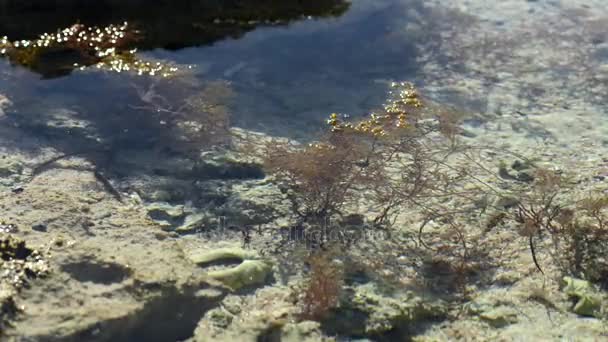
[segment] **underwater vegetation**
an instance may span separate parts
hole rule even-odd
[[[542,240],[543,236],[549,235],[551,243],[549,247],[553,260],[566,275],[588,280],[608,289],[608,228],[607,224],[608,216],[608,198],[603,194],[591,194],[583,198],[571,198],[571,187],[567,178],[558,173],[541,169],[535,173],[535,179],[529,190],[522,196],[513,213],[514,219],[520,226],[521,234],[529,239],[530,251],[535,254],[535,240]],[[536,265],[542,273],[542,267],[534,256]]]
[[[306,247],[310,260],[307,284],[302,297],[303,317],[320,321],[338,305],[340,289],[349,272],[342,262],[361,264],[368,272],[395,284],[401,283],[405,269],[415,269],[414,277],[442,296],[457,294],[463,300],[476,288],[490,285],[493,271],[513,257],[503,246],[508,242],[492,236],[501,231],[515,230],[524,237],[538,272],[544,272],[538,254],[549,255],[552,269],[557,269],[560,277],[569,276],[606,287],[608,244],[608,202],[605,195],[591,193],[579,199],[572,199],[573,182],[568,182],[566,173],[553,170],[505,148],[471,145],[461,138],[457,114],[426,99],[409,83],[394,83],[385,106],[358,120],[350,122],[346,116],[331,114],[327,121],[329,132],[318,141],[304,146],[276,140],[267,143],[264,148],[247,146],[248,154],[257,149],[265,170],[290,204],[292,215],[291,230],[298,232],[297,238],[280,242],[277,250]],[[362,240],[363,232],[386,232],[381,241]],[[328,251],[340,250],[340,256],[328,257]],[[510,167],[499,161],[506,159],[516,160]],[[407,256],[403,262],[395,263],[399,256]]]
[[[90,27],[80,24],[76,24],[68,28],[62,29],[53,34],[45,33],[33,40],[26,40],[10,41],[8,37],[1,37],[0,42],[0,56],[5,56],[14,64],[25,67],[48,78],[60,77],[68,74],[75,69],[83,70],[88,67],[94,66],[97,68],[117,72],[132,72],[140,75],[161,76],[165,77],[173,75],[178,69],[166,63],[145,61],[137,57],[135,44],[141,37],[140,32],[131,28],[127,22],[120,25],[111,25],[104,27]]]
[[[319,321],[325,319],[329,315],[331,310],[336,308],[339,304],[341,290],[343,283],[343,270],[336,263],[331,253],[320,253],[309,256],[308,263],[310,266],[310,277],[304,285],[303,295],[301,299],[302,306],[300,316],[301,320],[312,320]]]

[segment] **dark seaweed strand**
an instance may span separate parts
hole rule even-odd
[[[78,151],[80,152],[76,152],[67,154],[63,154],[46,161],[40,164],[33,169],[32,174],[32,179],[34,178],[48,169],[50,165],[60,160],[74,156],[84,152]]]
[[[532,257],[535,265],[540,272],[544,275],[544,273],[538,262],[538,261],[536,257],[535,248],[533,242],[533,237],[534,236],[530,235],[529,240],[529,245]]]
[[[123,203],[123,199],[121,194],[118,191],[103,174],[100,173],[98,169],[93,169],[93,173],[95,177],[103,186],[105,190],[109,193],[118,201],[122,203]]]

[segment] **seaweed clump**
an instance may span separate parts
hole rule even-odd
[[[303,320],[323,321],[332,311],[338,307],[343,283],[343,272],[341,268],[333,258],[331,253],[325,252],[311,255],[307,259],[310,270],[309,277],[303,287],[301,297],[301,310],[299,318]]]
[[[550,239],[550,244],[546,247],[561,272],[568,276],[572,276],[597,283],[608,289],[608,197],[602,194],[592,194],[577,200],[572,199],[572,189],[564,175],[551,170],[539,169],[535,174],[535,181],[529,189],[521,194],[520,201],[512,211],[513,218],[519,225],[521,234],[528,238],[530,250],[537,268],[541,272],[545,272],[537,256],[539,242],[543,242],[543,237],[547,235]]]
[[[326,120],[330,131],[317,142],[305,146],[274,140],[266,144],[262,158],[265,170],[291,204],[293,219],[288,239],[282,240],[276,250],[301,243],[311,249],[311,254],[338,245],[346,247],[361,243],[365,245],[362,251],[351,249],[355,253],[377,253],[363,262],[374,272],[383,273],[389,265],[378,265],[378,261],[385,259],[390,264],[395,264],[395,255],[406,253],[413,256],[409,261],[424,274],[425,266],[420,264],[432,259],[433,263],[445,265],[463,284],[470,274],[475,274],[489,259],[484,251],[484,238],[480,231],[474,230],[472,213],[480,210],[476,202],[486,191],[481,186],[463,189],[467,182],[475,181],[472,168],[475,164],[468,160],[470,147],[458,141],[458,119],[454,112],[436,105],[424,98],[411,83],[393,83],[386,104],[359,120],[350,121],[344,116],[334,113]],[[418,245],[412,245],[412,234],[400,228],[394,230],[396,222],[402,225],[408,214],[421,221]],[[446,229],[440,234],[435,230],[428,233],[424,229],[433,222],[442,224]],[[356,225],[349,224],[353,217],[359,218]],[[398,278],[399,268],[389,273]],[[383,240],[378,245],[373,240],[379,237]],[[386,246],[395,245],[393,250]]]
[[[391,175],[386,171],[389,164],[396,160],[398,153],[403,152],[411,156],[419,152],[417,141],[432,133],[435,129],[421,122],[421,114],[422,102],[410,84],[395,84],[394,98],[380,111],[370,114],[369,118],[356,123],[350,123],[341,119],[338,114],[332,114],[328,120],[331,132],[318,142],[302,147],[276,141],[267,144],[263,158],[265,170],[274,177],[276,183],[288,197],[296,219],[296,226],[305,229],[315,229],[305,225],[324,225],[333,220],[338,221],[348,214],[349,207],[353,205],[364,196],[376,199],[378,204],[383,201],[386,206],[374,221],[379,224],[386,219],[390,210],[397,205],[395,197],[384,193],[391,184]],[[414,192],[422,191],[422,184],[415,179],[409,179],[406,183],[418,189],[410,189]],[[423,167],[420,163],[415,162],[417,167]]]
[[[410,83],[394,83],[387,102],[383,107],[356,121],[350,121],[338,114],[331,114],[327,121],[330,131],[317,142],[304,146],[274,139],[261,149],[264,169],[291,205],[292,221],[289,238],[281,240],[276,250],[302,243],[314,254],[336,245],[347,247],[361,242],[362,250],[349,247],[347,254],[366,254],[378,260],[362,261],[374,272],[382,273],[391,267],[390,275],[398,277],[407,264],[426,282],[430,276],[438,289],[468,293],[471,280],[491,279],[491,272],[509,252],[498,245],[506,243],[486,233],[507,221],[519,223],[523,235],[527,237],[536,265],[541,269],[536,253],[536,241],[549,233],[552,243],[552,253],[564,272],[596,282],[605,282],[607,271],[606,260],[608,241],[606,212],[608,203],[605,199],[586,199],[571,205],[562,204],[567,188],[556,173],[544,170],[526,171],[526,177],[506,178],[491,165],[503,155],[522,157],[504,149],[473,145],[460,138],[459,114],[424,99]],[[384,232],[383,240],[379,245],[369,240],[366,232]],[[346,223],[354,216],[360,216],[361,220],[354,229]],[[417,237],[406,225],[418,224]],[[516,197],[512,204],[502,203],[499,199]],[[400,255],[410,256],[406,262],[394,262]],[[510,190],[503,187],[506,181],[513,183]]]

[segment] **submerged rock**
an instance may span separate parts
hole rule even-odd
[[[0,95],[0,118],[1,118],[6,115],[5,111],[12,103],[7,97],[1,94]]]
[[[514,323],[518,322],[518,312],[511,306],[506,303],[501,302],[498,298],[490,296],[481,296],[464,305],[465,311],[470,315],[475,316],[492,327],[495,328],[501,328]]]
[[[195,177],[202,180],[209,179],[261,179],[265,177],[261,165],[245,162],[228,157],[224,155],[218,156],[203,156],[204,160],[193,168],[192,172]]]
[[[5,325],[17,315],[20,311],[16,303],[15,299],[23,288],[27,287],[29,282],[33,279],[47,275],[49,271],[48,263],[44,260],[39,252],[26,246],[26,241],[7,234],[2,234],[0,237],[0,270],[2,271],[0,275],[0,335],[1,337]]]
[[[498,306],[487,311],[481,312],[479,315],[480,318],[485,321],[492,326],[496,328],[503,327],[518,321],[517,315],[517,311],[515,309],[505,306]]]
[[[358,337],[383,338],[389,335],[405,339],[411,338],[418,327],[422,326],[424,322],[442,320],[447,314],[447,305],[443,300],[428,298],[422,298],[411,292],[390,296],[383,295],[376,287],[370,284],[366,284],[354,288],[355,293],[351,299],[342,304],[332,317],[323,321],[322,326],[327,333]]]
[[[291,323],[287,324],[282,328],[281,341],[288,342],[298,342],[305,341],[303,342],[323,341],[331,339],[322,337],[322,333],[318,322],[308,321],[296,323]]]
[[[266,286],[244,295],[229,295],[224,298],[219,307],[207,313],[200,322],[191,341],[252,341],[324,341],[318,329],[318,323],[312,322],[307,322],[300,325],[290,321],[290,316],[295,310],[293,303],[289,300],[291,291],[288,287],[274,286]],[[295,340],[286,339],[288,336],[300,338]]]
[[[189,256],[190,260],[199,265],[204,266],[214,262],[220,262],[224,261],[237,259],[238,260],[252,259],[256,257],[256,254],[239,248],[223,248],[210,251],[195,251],[191,252]]]
[[[13,157],[6,155],[0,157],[0,177],[6,177],[22,173],[25,167],[21,161]]]
[[[0,286],[1,303],[4,312],[12,312],[11,299],[20,310],[14,315],[3,315],[2,320],[12,324],[3,329],[0,340],[133,341],[169,341],[184,340],[191,336],[200,318],[219,303],[227,292],[223,287],[211,285],[205,271],[186,258],[182,249],[171,237],[157,238],[158,226],[151,221],[147,208],[136,202],[120,203],[107,196],[91,172],[59,168],[39,175],[28,183],[27,190],[17,196],[0,196],[3,217],[10,218],[10,223],[20,227],[28,227],[44,221],[49,229],[43,234],[27,229],[0,236],[1,253],[0,262],[1,267],[0,282],[15,288],[15,278],[27,281],[47,268],[53,271],[14,292],[3,292],[5,287]],[[160,205],[167,217],[180,214]],[[38,254],[31,246],[44,246],[44,253]],[[49,266],[42,257],[48,253],[53,255]],[[94,221],[95,225],[83,227],[89,221]]]

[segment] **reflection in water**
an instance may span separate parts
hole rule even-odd
[[[143,26],[168,25],[164,17],[148,16],[144,10],[126,29],[135,28],[139,34],[115,49],[117,54],[99,66],[131,69],[138,58],[171,62],[177,65],[192,65],[193,69],[172,82],[157,87],[156,91],[169,100],[181,103],[210,81],[224,80],[235,93],[229,109],[232,125],[284,136],[290,136],[306,140],[321,127],[328,112],[363,114],[383,102],[386,83],[398,75],[399,80],[411,75],[415,50],[413,37],[404,33],[406,23],[414,20],[409,10],[416,8],[416,2],[409,1],[355,2],[347,13],[347,6],[338,1],[322,1],[296,5],[290,9],[283,3],[268,7],[257,6],[250,12],[240,7],[222,11],[205,27],[212,32],[228,32],[232,28],[243,28],[240,23],[229,18],[291,18],[313,15],[330,18],[297,22],[285,29],[276,27],[257,30],[237,40],[227,40],[212,45],[174,51],[161,50],[143,51],[149,48],[165,46],[164,36]],[[143,106],[132,84],[146,90],[156,82],[155,77],[145,78],[83,71],[76,74],[47,81],[33,80],[30,74],[17,68],[11,69],[0,65],[3,75],[1,82],[12,86],[4,91],[14,103],[13,109],[21,114],[17,119],[23,127],[33,127],[51,113],[75,112],[91,128],[113,122],[112,134],[122,136],[127,130],[134,138],[145,132],[141,116],[135,108]],[[26,58],[28,68],[47,75],[57,76],[69,73],[74,64],[87,65],[98,60],[97,51],[60,50],[45,51],[37,64]],[[185,46],[212,41],[189,41],[189,36],[204,37],[195,29],[189,34],[183,34],[178,27],[168,27],[164,34],[183,41]],[[17,32],[17,17],[4,23],[13,40],[27,35]],[[137,58],[129,52],[132,48],[139,48]],[[146,71],[155,65],[139,64]],[[151,121],[154,115],[143,118],[143,122]],[[147,136],[158,136],[155,128]],[[190,20],[191,27],[200,26]],[[159,9],[149,9],[156,14]],[[339,18],[330,17],[341,14]]]
[[[193,1],[151,6],[131,1],[120,3],[109,3],[99,2],[92,6],[83,7],[71,2],[67,2],[47,7],[43,4],[36,5],[4,3],[0,23],[0,34],[6,35],[0,43],[0,51],[7,54],[11,61],[41,74],[46,78],[65,76],[74,68],[96,64],[100,67],[115,71],[135,70],[139,74],[146,74],[167,76],[175,72],[173,67],[141,60],[135,56],[135,49],[146,50],[159,48],[172,49],[209,44],[222,39],[240,37],[246,32],[263,25],[282,25],[301,18],[341,15],[350,5],[340,0],[324,0],[303,3],[286,1],[267,1],[269,4],[247,3],[236,6],[228,4],[212,4],[207,1]],[[64,27],[55,34],[48,34]],[[9,43],[8,38],[15,40]]]
[[[210,44],[226,38],[237,38],[259,26],[272,25],[282,25],[308,17],[329,17],[342,15],[351,5],[343,0],[319,0],[305,1],[283,0],[229,1],[184,0],[180,1],[155,1],[152,6],[149,1],[143,0],[112,1],[100,0],[90,3],[82,4],[78,1],[25,1],[3,0],[0,4],[0,33],[21,40],[33,39],[44,32],[54,32],[57,28],[70,26],[77,22],[92,26],[106,26],[127,21],[146,34],[137,46],[143,50],[158,48],[173,49]]]
[[[140,32],[131,29],[126,22],[120,26],[110,25],[102,28],[94,27],[89,27],[79,24],[58,31],[54,34],[44,33],[34,40],[9,41],[8,37],[3,37],[0,41],[0,56],[6,55],[12,63],[28,68],[40,74],[45,78],[50,78],[68,75],[74,69],[83,70],[87,67],[92,65],[115,72],[132,71],[140,75],[147,74],[151,76],[159,75],[165,77],[169,76],[176,72],[178,68],[158,62],[155,63],[139,59],[135,54],[138,49],[132,48],[140,38]]]

